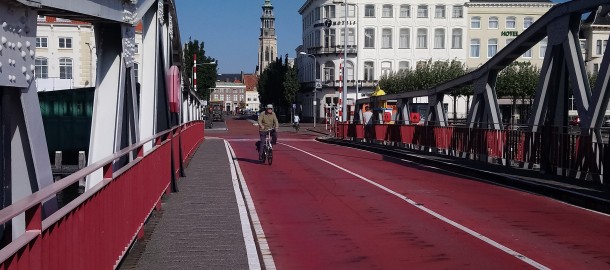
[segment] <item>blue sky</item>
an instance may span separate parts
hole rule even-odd
[[[246,73],[253,73],[257,64],[258,40],[260,29],[260,17],[264,0],[176,0],[181,36],[184,44],[190,37],[205,42],[206,55],[216,58],[219,62],[219,73],[238,73],[242,71]],[[306,0],[272,0],[276,21],[276,28],[278,39],[278,55],[289,54],[289,57],[294,57],[296,48],[301,42],[301,18],[298,10]],[[555,0],[552,2],[564,2],[567,0]]]

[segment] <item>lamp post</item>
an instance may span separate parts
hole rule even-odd
[[[317,59],[315,55],[306,53],[305,52],[301,52],[298,54],[303,55],[313,57],[314,61],[314,79],[313,77],[314,83],[314,87],[313,94],[314,92],[313,111],[313,126],[315,129],[316,125],[316,114],[317,98],[316,96],[317,88],[315,84],[315,82],[317,78]]]

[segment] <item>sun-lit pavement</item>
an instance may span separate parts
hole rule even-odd
[[[610,217],[578,208],[543,197],[453,176],[434,169],[392,159],[368,152],[320,143],[313,140],[317,134],[304,128],[298,133],[288,126],[280,128],[278,145],[274,149],[274,162],[271,166],[258,163],[254,142],[258,139],[257,127],[249,120],[227,120],[227,132],[205,135],[226,138],[234,150],[257,211],[277,269],[521,269],[525,268],[598,269],[605,268],[610,262],[609,232]]]
[[[190,163],[186,177],[178,182],[180,192],[169,196],[156,228],[147,232],[144,243],[136,244],[137,255],[130,255],[122,269],[166,269],[171,266],[186,269],[256,269],[261,261],[264,267],[282,269],[578,269],[605,269],[610,262],[609,234],[610,217],[562,203],[546,197],[459,177],[453,173],[356,149],[321,143],[314,139],[327,130],[318,124],[316,132],[306,122],[298,133],[288,123],[281,126],[272,166],[258,162],[255,143],[258,138],[258,128],[252,119],[227,119],[225,129],[206,130],[206,140]]]

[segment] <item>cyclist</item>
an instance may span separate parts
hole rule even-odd
[[[267,130],[271,130],[272,144],[276,144],[277,140],[276,128],[279,128],[279,123],[275,113],[273,111],[273,104],[269,104],[265,106],[265,111],[259,115],[258,120],[260,140],[259,143],[260,147],[258,147],[259,153],[259,160],[263,159],[263,147],[265,139],[267,134]]]
[[[293,127],[298,131],[300,119],[299,115],[295,113],[293,119]]]

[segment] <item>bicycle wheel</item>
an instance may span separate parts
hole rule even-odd
[[[272,163],[273,157],[272,153],[272,149],[267,149],[266,157],[268,165],[271,165]]]

